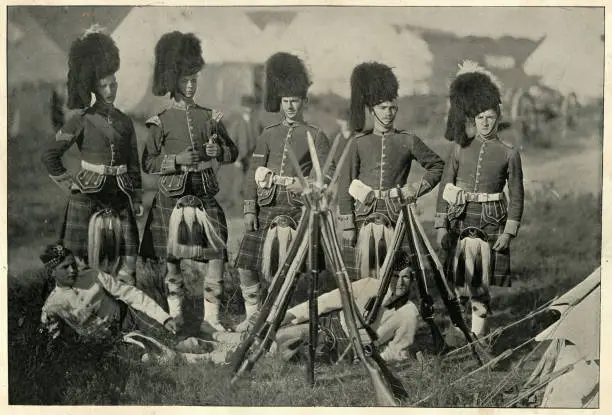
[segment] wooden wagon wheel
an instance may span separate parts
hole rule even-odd
[[[513,125],[517,140],[517,144],[520,148],[525,141],[533,142],[537,137],[540,132],[540,128],[537,111],[534,99],[524,90],[521,88],[516,90],[512,96],[510,107],[510,117]]]

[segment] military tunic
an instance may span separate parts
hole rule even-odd
[[[491,250],[501,233],[507,233],[513,236],[517,235],[522,217],[524,205],[523,173],[520,154],[514,147],[503,142],[496,137],[487,140],[478,136],[464,147],[454,144],[450,152],[440,184],[436,213],[435,228],[449,228],[454,245],[446,259],[447,273],[451,271],[450,262],[460,232],[467,227],[477,227],[487,234]],[[509,200],[504,197],[500,200],[481,203],[469,201],[460,205],[451,205],[443,198],[444,188],[449,183],[457,186],[466,192],[473,193],[496,194],[502,193],[507,183]],[[493,252],[491,267],[493,280],[489,282],[494,285],[510,285],[510,251],[507,252]],[[485,292],[483,300],[488,301],[488,293]]]
[[[255,172],[259,166],[266,167],[279,176],[293,177],[297,175],[288,157],[288,149],[290,145],[300,163],[300,167],[304,176],[312,175],[312,165],[306,133],[310,132],[313,137],[320,162],[323,167],[329,151],[329,141],[323,132],[318,128],[312,125],[300,122],[289,124],[286,120],[264,129],[258,140],[252,156],[243,191],[245,195],[244,206],[244,213],[257,214],[259,223],[258,230],[247,231],[243,238],[235,264],[239,268],[261,272],[263,246],[267,230],[273,220],[280,215],[290,216],[297,225],[302,213],[302,206],[301,195],[290,192],[282,184],[274,185],[269,189],[263,189],[257,186],[255,179]],[[327,176],[333,174],[332,168]]]
[[[73,184],[62,223],[60,239],[65,247],[69,249],[78,257],[87,258],[88,248],[88,231],[90,218],[97,211],[109,208],[115,210],[121,219],[122,225],[123,241],[120,253],[125,256],[136,256],[138,248],[138,231],[131,204],[142,203],[142,184],[135,130],[132,122],[127,115],[116,109],[95,105],[75,114],[57,133],[55,141],[47,146],[42,155],[42,160],[50,176],[55,180],[65,180],[69,175],[62,162],[63,154],[76,143],[80,152],[83,167],[73,179]]]
[[[381,197],[366,205],[354,199],[347,191],[353,179],[358,179],[376,191],[387,191],[398,186],[406,186],[412,162],[416,160],[426,171],[422,181],[426,189],[421,189],[420,195],[434,188],[440,180],[444,166],[444,161],[418,137],[406,131],[394,129],[387,133],[377,133],[372,130],[365,131],[357,135],[351,144],[350,154],[343,172],[343,184],[339,190],[340,226],[344,229],[362,228],[368,218],[374,214],[380,214],[387,218],[390,224],[394,225],[401,210],[400,201],[387,197]],[[347,268],[353,277],[359,278],[357,268],[355,247],[345,243],[344,249]],[[405,237],[401,251],[396,260],[395,267],[399,269],[407,266],[409,251],[408,242]]]
[[[149,130],[149,136],[142,157],[143,170],[147,173],[159,175],[158,190],[154,199],[148,216],[140,252],[143,257],[166,258],[167,254],[168,227],[171,214],[178,200],[185,195],[192,195],[200,199],[212,226],[226,244],[228,234],[225,213],[214,197],[219,190],[215,169],[215,162],[226,164],[234,163],[238,155],[238,149],[229,136],[222,121],[216,119],[216,111],[191,103],[181,103],[174,101],[171,106],[145,122]],[[193,166],[181,166],[176,163],[176,156],[188,147],[200,152],[200,162]],[[216,250],[212,247],[205,250],[202,258],[192,258],[197,260],[224,259],[227,255],[226,250]],[[221,149],[221,153],[215,160],[205,154],[205,144],[215,135],[214,139]]]

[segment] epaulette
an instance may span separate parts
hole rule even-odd
[[[308,123],[304,123],[306,126],[313,129],[319,133],[322,131],[318,126]]]
[[[269,125],[269,126],[264,127],[263,131],[264,130],[265,130],[273,128],[278,126],[282,124],[282,122],[277,122],[277,123]]]
[[[145,125],[154,125],[160,128],[162,128],[162,123],[160,117],[159,119],[159,115],[156,115],[151,117],[145,121]]]
[[[374,131],[371,129],[367,130],[366,130],[359,132],[354,133],[353,137],[357,139],[358,138],[371,134]]]

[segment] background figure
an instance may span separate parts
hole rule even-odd
[[[97,27],[93,27],[73,43],[70,50],[67,88],[68,92],[67,108],[78,110],[58,131],[54,142],[48,144],[42,155],[42,160],[51,178],[61,187],[70,192],[61,231],[61,239],[64,245],[74,253],[82,267],[89,265],[95,268],[106,265],[110,269],[121,256],[121,266],[117,278],[134,285],[136,276],[136,258],[139,242],[135,214],[142,215],[142,183],[135,130],[132,120],[113,106],[118,89],[115,75],[120,65],[119,52],[113,40]],[[81,152],[81,170],[73,177],[62,164],[62,157],[75,143]],[[91,105],[91,94],[95,94],[95,103]]]
[[[444,250],[447,275],[453,280],[458,293],[465,302],[471,298],[472,330],[476,336],[483,336],[487,330],[486,321],[490,311],[490,299],[489,285],[510,285],[510,242],[517,235],[523,213],[524,197],[522,164],[519,152],[512,146],[500,141],[497,132],[501,117],[501,96],[498,82],[492,74],[474,62],[465,61],[450,87],[450,107],[445,136],[448,140],[454,142],[445,166],[439,190],[435,226],[438,230],[438,241]],[[466,125],[475,128],[475,135],[466,133]],[[507,183],[509,201],[503,192]],[[479,252],[474,258],[472,252]]]
[[[165,258],[167,267],[165,281],[168,292],[169,313],[176,319],[179,326],[183,323],[183,304],[185,289],[181,265],[181,259],[194,259],[198,276],[204,281],[204,316],[200,329],[204,332],[225,331],[219,320],[220,303],[223,292],[223,273],[227,255],[226,249],[228,234],[225,212],[214,197],[220,191],[216,175],[217,163],[228,164],[235,162],[239,151],[230,138],[221,120],[222,113],[197,105],[193,100],[196,92],[198,75],[204,65],[199,39],[192,35],[176,31],[162,35],[156,46],[153,93],[158,96],[170,95],[173,105],[147,120],[149,135],[142,157],[143,171],[159,175],[158,190],[153,201],[145,227],[143,239],[151,243],[142,245],[141,253],[143,257]],[[147,245],[152,245],[153,252],[147,252]]]
[[[232,187],[232,201],[244,200],[243,187],[246,174],[248,171],[250,158],[255,148],[257,139],[261,133],[262,127],[258,119],[257,110],[259,103],[257,99],[251,96],[243,96],[241,101],[242,105],[240,109],[240,113],[234,116],[228,127],[229,134],[232,138],[238,148],[238,157],[234,164],[239,170],[239,175],[228,184]]]
[[[235,264],[239,271],[242,294],[245,300],[246,319],[236,327],[239,332],[248,329],[249,318],[259,309],[262,295],[261,277],[269,281],[282,261],[302,214],[301,186],[295,177],[297,173],[288,158],[287,151],[290,144],[300,163],[303,175],[311,174],[312,164],[306,134],[312,134],[319,159],[325,160],[329,151],[329,140],[319,128],[304,122],[303,113],[308,89],[311,81],[303,62],[297,56],[281,52],[270,57],[266,63],[265,110],[271,113],[282,112],[282,119],[279,123],[266,127],[258,140],[251,159],[249,170],[244,186],[245,198],[244,202],[245,232]]]

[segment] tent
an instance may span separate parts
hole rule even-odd
[[[116,105],[128,112],[142,114],[164,105],[165,100],[153,97],[150,90],[155,44],[162,34],[174,30],[194,33],[202,40],[203,54],[208,67],[203,70],[197,99],[207,105],[216,100],[219,75],[209,75],[213,70],[220,74],[233,65],[233,75],[223,82],[224,94],[230,96],[255,93],[259,66],[271,55],[279,50],[294,53],[305,59],[313,77],[312,94],[333,92],[348,99],[350,72],[355,65],[367,60],[379,60],[394,67],[400,82],[400,95],[423,91],[423,85],[419,83],[428,73],[431,56],[424,41],[410,33],[397,34],[392,25],[394,21],[388,11],[380,9],[354,8],[349,9],[329,8],[325,10],[308,8],[214,7],[134,7],[112,34],[121,52],[122,66],[117,76],[120,84]],[[373,18],[380,22],[375,31],[363,29],[369,27]]]
[[[66,60],[66,54],[45,32],[24,7],[9,7],[7,18],[7,74],[8,118],[8,135],[10,139],[25,135],[38,135],[53,131],[49,104],[54,89],[60,88],[65,81],[67,67]]]
[[[595,408],[599,406],[600,339],[601,269],[598,268],[582,282],[553,302],[548,308],[558,311],[561,315],[557,321],[536,336],[535,341],[552,341],[549,345],[525,386],[525,390],[535,386],[546,386],[542,398],[541,407],[552,408]]]

